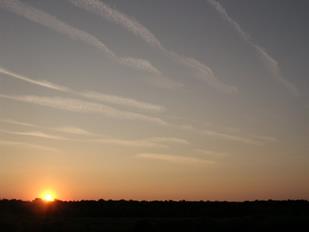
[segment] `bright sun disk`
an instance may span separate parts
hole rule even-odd
[[[51,192],[46,192],[41,195],[42,200],[46,201],[47,202],[53,202],[55,199],[55,195]]]

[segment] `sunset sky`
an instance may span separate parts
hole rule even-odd
[[[31,200],[47,191],[52,191],[57,198],[65,200],[94,199],[141,199],[232,200],[281,199],[309,199],[309,53],[308,0],[276,0],[168,0],[60,0],[56,1],[24,0],[0,0],[0,198],[15,198]]]

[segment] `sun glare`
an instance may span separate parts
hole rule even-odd
[[[46,202],[53,202],[55,199],[55,194],[53,192],[47,191],[41,194],[41,199],[45,201]]]

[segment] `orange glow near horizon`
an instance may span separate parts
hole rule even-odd
[[[46,191],[45,191],[40,194],[40,198],[46,202],[53,202],[56,198],[56,194],[52,191],[48,190]]]

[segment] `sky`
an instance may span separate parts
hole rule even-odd
[[[225,200],[236,201],[262,199],[309,199],[309,135],[308,131],[309,99],[309,52],[308,1],[276,0],[193,0],[156,0],[132,1],[108,0],[64,0],[50,1],[28,0],[0,0],[0,198],[13,198],[31,200],[45,191],[52,191],[58,199],[69,200],[90,199],[183,200]]]

